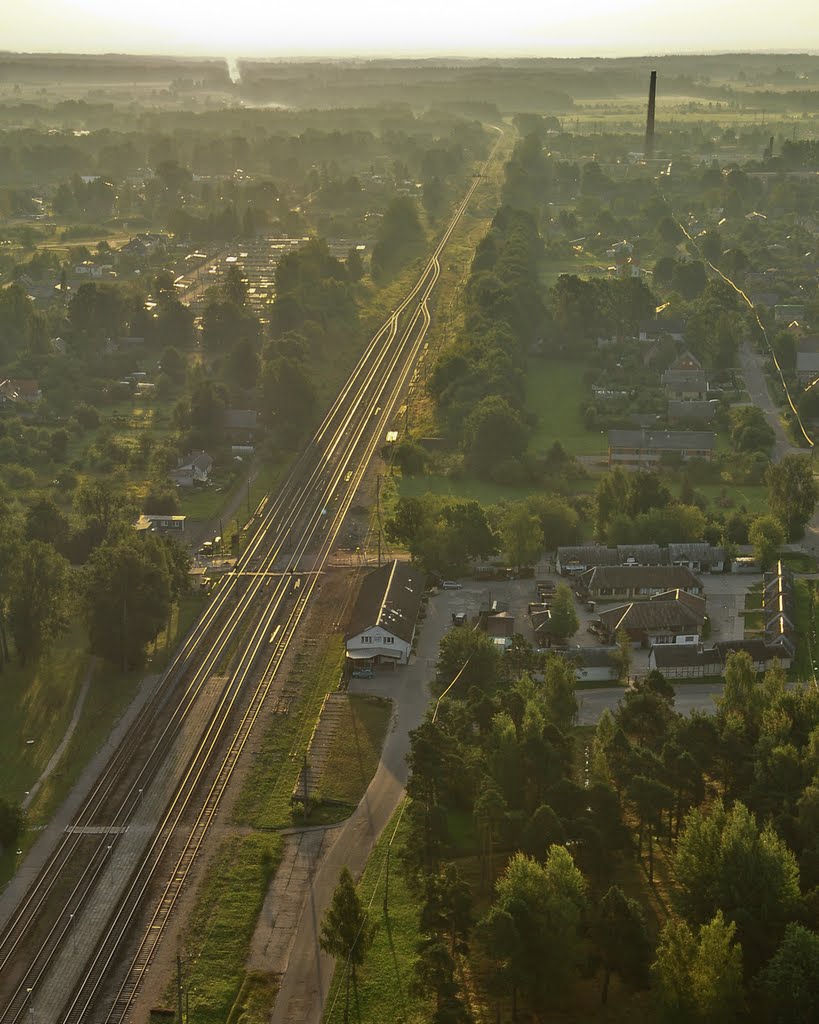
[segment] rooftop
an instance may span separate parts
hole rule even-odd
[[[614,566],[597,566],[588,570],[580,576],[580,580],[587,589],[608,589],[619,590],[638,587],[655,588],[662,588],[667,591],[685,590],[686,588],[701,589],[703,585],[701,580],[689,569],[684,566],[654,565],[618,565]]]
[[[614,449],[623,448],[659,451],[713,450],[716,443],[716,435],[710,431],[695,431],[631,430],[613,429],[608,432],[609,447]]]
[[[409,563],[395,560],[373,571],[363,580],[347,633],[347,639],[370,628],[379,627],[409,643],[412,639],[424,588],[424,576]]]
[[[605,610],[599,614],[599,618],[606,628],[613,632],[623,629],[632,630],[656,630],[660,629],[685,632],[689,629],[694,629],[702,625],[703,616],[698,614],[681,602],[664,600],[665,601],[639,601]]]

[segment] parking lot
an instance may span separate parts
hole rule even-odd
[[[539,569],[534,578],[526,579],[486,581],[463,579],[461,590],[443,590],[439,599],[450,614],[465,613],[468,621],[475,619],[482,604],[497,601],[502,610],[508,611],[514,618],[514,631],[522,635],[529,643],[537,644],[528,614],[528,603],[537,601],[537,581],[551,581],[556,585],[562,582],[568,584],[574,593],[573,580],[561,577],[556,573]],[[702,574],[706,604],[706,610],[711,626],[707,645],[720,640],[742,639],[744,633],[744,620],[742,616],[746,593],[751,586],[760,582],[762,578],[760,574],[727,574]],[[580,622],[578,632],[569,642],[571,646],[600,647],[602,641],[587,628],[602,609],[616,606],[619,602],[598,603],[595,612],[588,611],[585,602],[575,598],[575,606]],[[648,671],[648,650],[634,650],[633,671],[638,675]]]

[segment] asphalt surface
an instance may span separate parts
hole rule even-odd
[[[715,709],[714,699],[723,693],[724,683],[690,682],[675,685],[675,709],[687,717],[694,711],[713,713]],[[596,725],[604,709],[615,710],[624,694],[623,687],[606,687],[598,689],[577,691],[580,706],[578,720],[579,725]]]

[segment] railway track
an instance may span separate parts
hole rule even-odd
[[[428,302],[440,272],[439,257],[480,181],[476,177],[413,288],[374,336],[317,431],[274,498],[269,501],[245,553],[185,641],[136,724],[109,763],[76,818],[0,936],[0,978],[12,978],[0,1015],[2,1024],[20,1021],[36,1009],[38,1020],[73,1022],[90,1020],[101,989],[121,960],[123,944],[160,877],[168,874],[113,1002],[98,1018],[109,1022],[125,1020],[255,722],[260,714],[370,460],[412,378],[430,321]],[[241,631],[242,642],[228,676],[214,684],[214,668]],[[194,720],[204,701],[209,710],[204,728],[197,731]],[[152,807],[163,808],[152,821]],[[153,736],[146,750],[143,736]]]

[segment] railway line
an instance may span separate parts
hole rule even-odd
[[[373,454],[412,381],[430,322],[428,303],[440,273],[440,256],[481,179],[476,176],[413,288],[372,338],[317,431],[274,497],[268,502],[244,554],[220,586],[208,608],[188,636],[134,726],[107,765],[82,808],[0,934],[0,1023],[9,1024],[26,1019],[64,1022],[126,1021],[141,981],[156,950],[240,756],[270,692],[277,687],[279,669],[321,577],[322,570]],[[114,998],[101,1000],[116,975]]]

